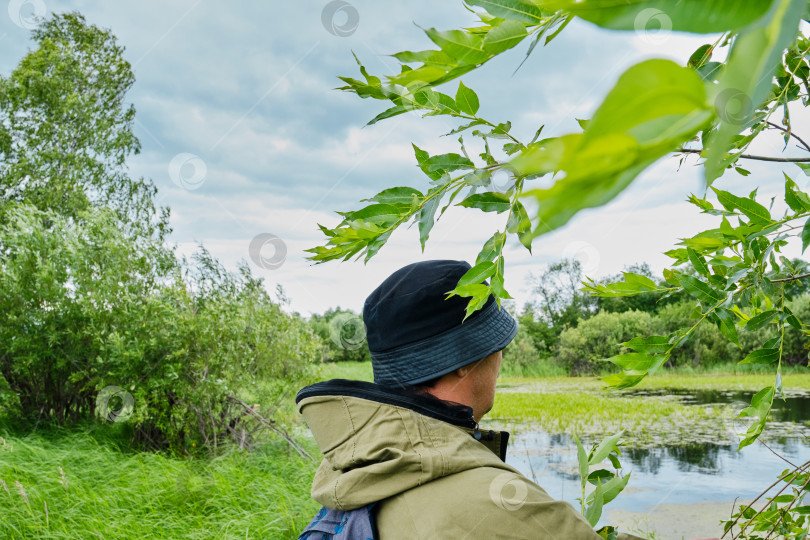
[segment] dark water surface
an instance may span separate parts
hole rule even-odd
[[[792,467],[759,442],[737,452],[737,444],[713,444],[684,441],[679,445],[638,449],[628,448],[623,450],[622,464],[624,474],[631,473],[628,488],[606,508],[643,512],[657,505],[672,504],[697,504],[704,502],[732,501],[736,498],[751,500],[772,483],[783,470]],[[553,497],[565,500],[580,508],[576,499],[580,494],[575,442],[567,435],[551,435],[537,431],[514,432],[507,462],[538,483]],[[683,403],[698,406],[720,403],[730,404],[737,412],[750,403],[752,392],[703,390],[699,391],[663,390],[654,392],[634,392],[640,395],[677,395]],[[810,422],[810,395],[786,396],[786,401],[775,399],[772,415],[774,421],[806,430]],[[810,441],[798,434],[768,438],[768,446],[792,463],[799,465],[810,459]],[[604,468],[612,469],[607,462]]]

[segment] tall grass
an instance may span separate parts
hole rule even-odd
[[[48,431],[23,434],[6,424],[0,427],[0,538],[17,539],[29,538],[72,539],[98,538],[142,540],[176,538],[200,539],[295,538],[319,507],[310,497],[309,491],[316,464],[304,460],[280,443],[270,443],[249,453],[232,452],[210,459],[173,458],[158,454],[125,451],[125,434],[120,426]]]

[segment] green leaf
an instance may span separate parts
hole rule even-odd
[[[587,479],[589,483],[596,486],[598,482],[605,483],[616,476],[614,473],[605,469],[600,469],[590,473]]]
[[[713,48],[711,44],[705,44],[696,49],[695,51],[690,57],[687,64],[688,66],[696,69],[701,66],[711,58],[711,52]]]
[[[496,231],[486,242],[479,253],[476,260],[476,265],[485,261],[491,261],[498,257],[504,245],[506,237],[506,234],[499,231]]]
[[[442,114],[458,112],[458,107],[454,99],[447,95],[429,88],[423,88],[414,94],[413,102],[423,108],[433,110],[426,115]],[[410,74],[416,74],[415,70],[410,72]]]
[[[621,344],[636,351],[639,353],[652,354],[662,354],[667,352],[671,346],[669,336],[652,336],[648,337],[637,337]]]
[[[439,173],[453,171],[461,169],[475,169],[474,163],[466,157],[455,153],[449,153],[447,154],[436,155],[427,159],[420,163],[420,167],[427,173]]]
[[[608,504],[623,491],[629,481],[631,473],[629,473],[622,477],[615,476],[602,484],[603,494],[603,504]],[[590,494],[586,500],[586,504],[592,504],[594,500],[595,492]]]
[[[366,199],[366,201],[375,201],[380,203],[402,207],[411,207],[413,202],[414,197],[419,199],[423,198],[423,194],[419,190],[409,187],[392,187],[382,191],[370,199]]]
[[[741,28],[750,24],[764,15],[768,7],[767,0],[713,0],[709,3],[705,0],[638,0],[617,2],[612,0],[545,0],[542,4],[545,9],[552,10],[563,9],[571,12],[581,18],[603,27],[620,30],[629,30],[639,32],[657,29],[681,31],[697,33],[717,33]]]
[[[717,132],[707,141],[705,153],[705,174],[708,185],[725,172],[727,153],[732,149],[733,137],[751,125],[755,112],[766,100],[771,90],[773,77],[786,49],[796,38],[801,18],[807,6],[807,0],[771,0],[767,13],[743,29],[735,38],[724,69],[718,79],[720,83],[707,85],[712,94],[710,98],[716,109],[720,121]],[[734,6],[729,6],[729,12],[738,11]],[[762,7],[766,2],[756,2]],[[715,2],[705,4],[714,6]]]
[[[754,222],[768,223],[772,221],[770,214],[766,208],[755,201],[747,198],[739,197],[728,192],[716,189],[712,187],[713,191],[717,194],[719,202],[728,210],[733,210],[738,209]]]
[[[512,210],[507,225],[507,232],[516,233],[522,245],[531,253],[532,236],[531,233],[531,222],[525,207],[518,201],[512,206]]]
[[[770,310],[761,313],[753,317],[747,321],[745,328],[750,331],[755,331],[763,327],[771,321],[779,312],[775,310]]]
[[[603,487],[599,482],[591,495],[592,499],[592,503],[586,508],[585,517],[593,528],[595,527],[601,516],[604,502]]]
[[[462,201],[457,205],[470,208],[478,208],[485,212],[494,212],[499,213],[509,210],[511,205],[509,197],[504,194],[496,192],[483,192],[485,193],[473,194]]]
[[[749,427],[744,438],[740,443],[738,450],[754,442],[762,432],[772,405],[775,389],[772,385],[762,389],[753,396],[751,401],[751,405],[739,413],[737,418],[752,417],[756,419]]]
[[[773,348],[756,349],[748,354],[744,359],[739,362],[741,364],[770,364],[777,361],[779,358],[779,349]]]
[[[808,218],[803,227],[801,235],[802,243],[802,254],[810,243],[810,218]]]
[[[656,284],[644,276],[631,273],[624,273],[626,281],[611,283],[604,285],[599,285],[591,279],[583,283],[584,287],[580,290],[587,292],[591,292],[593,296],[609,297],[632,296],[646,292],[661,290]]]
[[[435,221],[435,214],[441,202],[441,195],[435,195],[426,201],[420,210],[416,215],[416,219],[418,226],[422,251],[424,251],[425,245]]]
[[[603,360],[611,362],[617,365],[627,372],[632,375],[641,374],[652,374],[664,364],[668,358],[666,355],[650,355],[642,353],[625,353]]]
[[[702,210],[714,210],[713,205],[708,201],[704,199],[696,197],[694,194],[691,194],[688,199],[688,203],[689,202],[697,206]]]
[[[720,322],[719,328],[722,334],[730,341],[742,349],[739,339],[735,321],[735,315],[729,310],[723,308],[719,308],[714,311]]]
[[[479,108],[479,100],[477,94],[472,90],[467,87],[460,80],[455,100],[458,107],[461,111],[471,115],[475,115]]]
[[[351,213],[348,218],[352,220],[360,220],[371,223],[388,224],[395,222],[400,218],[402,211],[400,207],[389,204],[373,204]]]
[[[687,255],[692,265],[698,273],[706,277],[710,277],[710,271],[706,263],[705,259],[692,248],[687,248]]]
[[[483,7],[487,12],[496,17],[532,24],[540,24],[543,20],[542,10],[533,3],[517,0],[464,0],[469,5]]]
[[[680,275],[680,282],[685,291],[707,305],[713,305],[720,301],[723,297],[723,295],[704,282],[687,275]]]
[[[494,262],[490,261],[486,261],[475,265],[468,270],[459,280],[457,286],[462,286],[472,284],[479,284],[494,274],[496,270],[496,266]]]
[[[444,52],[451,57],[457,60],[459,64],[479,64],[489,59],[491,55],[487,53],[483,50],[483,37],[460,30],[439,31],[434,28],[429,28],[424,30],[425,34]]]
[[[653,280],[646,276],[641,274],[630,272],[622,272],[625,282],[631,284],[637,284],[643,288],[647,290],[652,290],[657,289],[657,284]]]
[[[623,389],[635,386],[649,374],[646,371],[638,374],[630,374],[624,373],[612,374],[601,378],[608,388]]]
[[[623,434],[623,430],[615,434],[604,438],[593,452],[593,454],[589,460],[589,465],[594,465],[599,463],[608,457],[609,454],[615,450],[620,439]]]
[[[588,475],[589,467],[588,457],[586,452],[577,435],[574,433],[573,438],[577,446],[577,455],[581,483],[583,490],[586,484]]]
[[[484,39],[483,44],[484,50],[489,53],[495,55],[500,53],[513,47],[522,41],[528,34],[524,25],[519,22],[507,20],[494,27],[489,31]]]
[[[803,213],[810,210],[810,198],[806,193],[799,191],[796,183],[785,173],[783,173],[785,177],[785,201],[794,212]]]

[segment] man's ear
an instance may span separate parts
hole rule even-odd
[[[472,363],[471,363],[456,369],[454,372],[459,378],[464,378],[468,376],[478,365],[482,361],[477,361]]]
[[[468,364],[468,365],[457,368],[453,373],[459,378],[464,378],[470,374],[472,366],[472,364]]]

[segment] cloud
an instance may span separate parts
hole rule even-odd
[[[350,0],[360,18],[355,31],[345,38],[333,35],[320,18],[325,2],[255,2],[239,4],[194,0],[167,3],[149,0],[102,3],[73,0],[58,3],[58,10],[79,9],[91,23],[110,28],[126,48],[125,56],[133,63],[137,80],[129,96],[138,111],[136,129],[144,151],[129,161],[131,175],[152,178],[159,187],[160,203],[172,206],[173,241],[186,254],[200,241],[230,268],[249,256],[249,243],[257,234],[270,233],[282,238],[288,250],[283,264],[275,270],[256,268],[271,288],[281,282],[293,299],[292,310],[321,312],[335,304],[359,310],[366,295],[400,265],[427,258],[458,258],[473,261],[482,245],[504,218],[456,208],[449,210],[435,228],[423,254],[414,228],[398,231],[370,263],[334,263],[312,266],[303,250],[323,242],[316,223],[335,225],[340,218],[333,211],[358,208],[360,201],[389,186],[406,185],[426,191],[428,182],[415,165],[411,142],[434,153],[458,151],[456,137],[440,137],[458,124],[441,116],[422,119],[412,113],[363,128],[367,121],[386,108],[384,103],[334,90],[340,75],[359,77],[353,51],[376,76],[395,73],[399,67],[388,55],[399,50],[417,50],[435,47],[415,25],[445,29],[471,25],[476,19],[459,1],[394,3]],[[580,130],[574,118],[589,118],[624,69],[650,55],[662,55],[683,62],[707,37],[672,33],[661,44],[631,33],[611,32],[575,19],[549,46],[538,46],[519,70],[528,42],[464,77],[465,84],[479,93],[482,115],[496,121],[513,121],[513,132],[528,140],[541,124],[547,137]],[[659,271],[669,260],[661,254],[681,238],[713,224],[682,200],[691,192],[702,192],[700,172],[692,155],[678,168],[678,159],[664,158],[638,179],[630,189],[604,208],[584,211],[562,229],[537,239],[533,257],[519,244],[507,249],[507,287],[520,303],[530,298],[526,277],[566,254],[589,256],[597,276],[612,274],[635,262],[648,261]],[[29,33],[0,16],[0,71],[8,74],[29,47]],[[182,189],[170,178],[169,163],[180,153],[194,154],[205,164],[205,177],[195,190]],[[766,177],[780,185],[771,167],[745,163],[754,174],[745,179],[731,172],[719,180],[717,186],[749,186]],[[755,149],[766,153],[780,153],[779,136]],[[457,81],[442,90],[454,95]],[[809,120],[803,110],[793,121]]]

